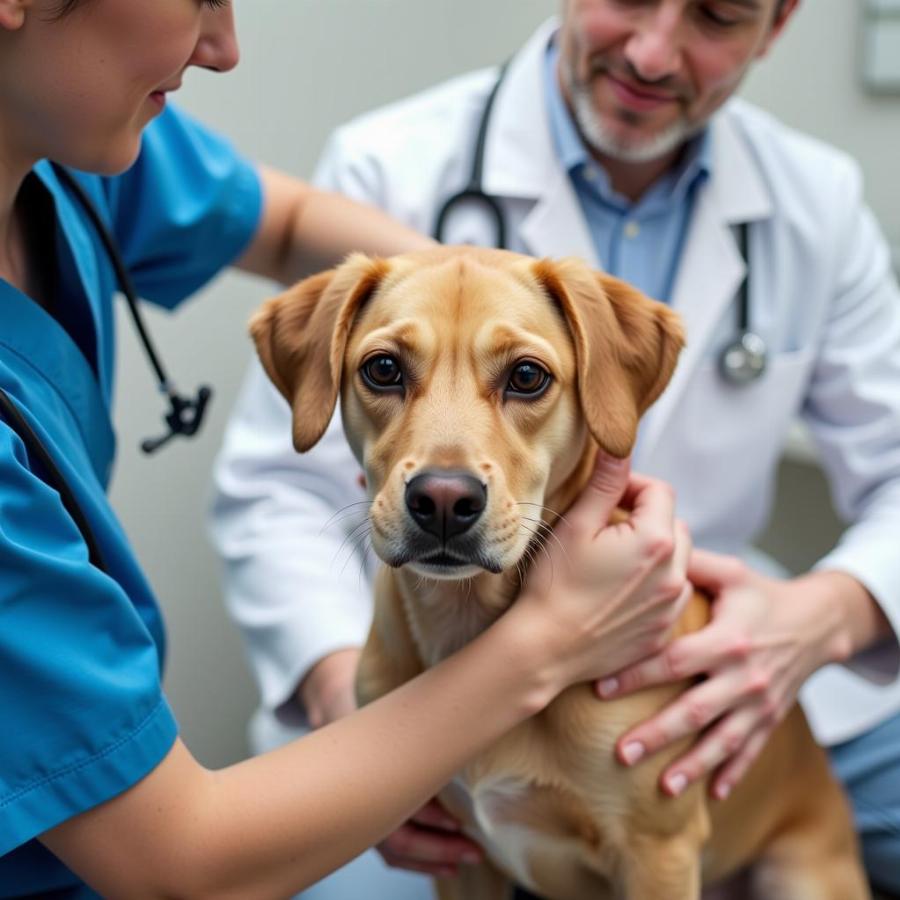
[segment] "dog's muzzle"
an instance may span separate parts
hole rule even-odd
[[[409,559],[426,568],[430,573],[444,571],[448,576],[451,571],[475,567],[495,572],[500,570],[497,563],[487,558],[483,549],[483,537],[474,526],[480,521],[487,506],[487,488],[480,480],[467,472],[459,470],[424,470],[411,479],[405,486],[405,504],[411,528],[405,543]]]
[[[405,493],[405,503],[410,516],[422,531],[436,538],[445,546],[449,540],[465,533],[479,520],[487,504],[487,489],[475,476],[461,471],[424,471],[407,482]]]

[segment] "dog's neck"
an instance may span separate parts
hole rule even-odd
[[[542,518],[547,527],[531,544],[518,565],[498,574],[484,573],[462,581],[432,580],[401,568],[390,570],[403,603],[414,641],[423,665],[429,667],[455,652],[485,630],[503,614],[516,599],[530,562],[548,540],[548,530],[569,507],[587,482],[594,464],[596,444],[588,439],[578,462],[571,473],[545,500]]]

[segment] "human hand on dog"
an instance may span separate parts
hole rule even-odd
[[[322,727],[348,714],[356,709],[355,692],[354,685],[360,653],[360,648],[346,648],[327,655],[312,667],[302,681],[298,690],[298,700],[305,709],[310,726],[315,729]]]
[[[537,558],[513,611],[525,610],[536,605],[544,610],[546,641],[569,646],[568,653],[557,648],[554,656],[565,685],[608,676],[633,660],[659,651],[693,592],[685,577],[691,545],[687,529],[674,518],[674,494],[666,483],[629,473],[629,463],[600,452],[590,482],[554,530],[554,536]],[[619,505],[630,513],[620,521],[608,523]]]
[[[482,849],[474,842],[461,833],[459,823],[443,807],[437,799],[433,799],[376,848],[389,866],[425,873],[437,877],[450,877],[458,874],[458,865],[479,862],[485,858]]]
[[[752,765],[772,731],[788,713],[804,681],[823,664],[847,659],[865,640],[864,596],[873,607],[875,603],[852,577],[839,572],[817,572],[790,580],[777,580],[757,574],[738,559],[697,550],[692,559],[688,577],[713,596],[712,619],[707,627],[675,640],[658,653],[616,674],[600,693],[603,698],[618,697],[645,687],[702,675],[708,676],[650,719],[625,734],[616,745],[621,761],[630,765],[680,739],[707,730],[690,751],[668,766],[661,776],[663,789],[672,796],[680,793],[690,784],[716,771],[711,787],[713,795],[723,800]]]

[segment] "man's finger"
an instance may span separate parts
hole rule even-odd
[[[766,727],[758,730],[751,735],[740,752],[736,755],[722,769],[713,780],[711,788],[713,794],[717,799],[724,800],[743,777],[756,759],[763,748],[773,729]]]
[[[645,757],[652,755],[676,741],[694,735],[722,716],[733,704],[735,696],[739,693],[735,684],[735,677],[729,673],[718,675],[691,688],[649,719],[630,730],[617,741],[616,749],[618,758],[628,766]]]
[[[718,638],[715,626],[708,626],[699,631],[675,640],[659,653],[645,659],[603,680],[598,686],[598,695],[604,699],[608,699],[637,691],[647,687],[680,681],[710,671],[720,659],[715,651]],[[693,591],[689,585],[686,590]]]
[[[411,817],[411,821],[419,825],[450,832],[459,832],[460,828],[459,822],[445,810],[438,800],[432,799],[415,814]]]
[[[460,864],[477,862],[483,860],[483,852],[477,844],[463,835],[431,830],[407,823],[397,830],[378,846],[379,851],[389,864],[407,868],[414,864],[420,866],[456,866]]]
[[[746,570],[743,562],[738,557],[721,555],[707,550],[695,549],[691,555],[688,565],[688,578],[698,587],[706,590],[715,596],[725,588],[740,581]]]

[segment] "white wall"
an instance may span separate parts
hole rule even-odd
[[[244,724],[255,702],[255,691],[245,668],[239,641],[221,608],[216,562],[206,540],[204,518],[212,460],[250,349],[243,327],[251,311],[273,288],[242,276],[227,275],[174,317],[150,313],[151,325],[175,377],[186,390],[205,380],[217,388],[210,420],[199,440],[178,442],[157,457],[145,458],[136,449],[139,438],[156,432],[162,408],[128,326],[120,317],[121,353],[117,411],[120,451],[112,498],[160,597],[169,620],[170,648],[167,687],[188,744],[206,765],[222,765],[245,754]],[[349,116],[457,73],[506,58],[556,5],[553,0],[240,0],[236,4],[243,51],[242,66],[227,76],[190,74],[180,102],[233,138],[247,154],[307,177],[329,130]],[[871,98],[862,93],[856,73],[857,4],[846,0],[809,0],[782,43],[748,82],[746,93],[792,123],[848,149],[861,160],[869,176],[869,197],[894,242],[900,243],[900,182],[891,171],[900,149],[900,98]],[[786,509],[796,509],[799,490],[810,504],[821,503],[822,484],[804,467],[788,467]],[[782,532],[773,532],[768,540],[794,562],[804,562],[811,549],[792,540],[800,528],[791,522],[785,546]]]

